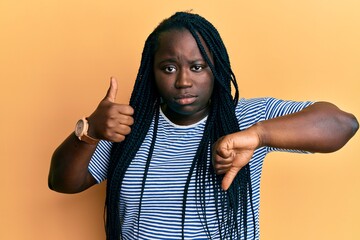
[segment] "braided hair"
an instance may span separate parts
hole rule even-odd
[[[211,238],[207,223],[206,208],[206,196],[205,192],[206,186],[212,185],[215,202],[218,227],[222,239],[247,238],[247,208],[249,203],[253,214],[251,185],[249,164],[242,168],[227,191],[221,190],[221,181],[223,176],[216,175],[209,158],[211,154],[211,146],[222,136],[239,131],[239,125],[235,113],[235,107],[238,101],[239,93],[235,76],[231,69],[229,57],[223,42],[216,28],[204,18],[196,14],[185,12],[178,12],[169,18],[162,21],[148,37],[145,43],[141,61],[129,104],[134,108],[134,122],[131,133],[122,143],[114,143],[112,148],[108,174],[106,200],[106,234],[108,240],[117,240],[121,238],[122,232],[122,220],[119,213],[119,205],[120,191],[126,170],[139,149],[154,118],[154,130],[145,168],[140,195],[139,216],[141,212],[141,204],[147,173],[155,143],[161,98],[156,87],[153,70],[154,55],[158,47],[158,40],[161,33],[176,29],[181,30],[187,29],[193,36],[196,41],[202,55],[209,66],[214,76],[214,88],[211,99],[211,104],[203,135],[190,169],[184,189],[182,211],[182,238],[184,238],[184,229],[186,210],[186,201],[191,177],[195,176],[196,200],[199,216],[209,238]],[[200,39],[204,41],[213,56],[214,63],[211,62]],[[236,91],[233,98],[231,91],[231,83]]]

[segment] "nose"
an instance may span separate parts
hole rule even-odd
[[[185,70],[186,69],[181,69],[182,70],[178,71],[178,74],[176,78],[175,85],[176,88],[187,88],[192,86],[191,72],[190,74],[189,71]]]

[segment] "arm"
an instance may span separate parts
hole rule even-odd
[[[69,193],[75,193],[80,192],[90,187],[96,183],[95,179],[91,175],[88,170],[88,166],[92,155],[96,149],[96,145],[91,145],[81,141],[72,132],[68,137],[55,151],[52,156],[49,174],[48,178],[48,182],[49,188],[53,190],[58,192]]]
[[[349,139],[355,134],[358,128],[358,122],[354,116],[341,110],[331,103],[323,102],[318,102],[296,113],[260,122],[245,130],[225,136],[216,142],[213,149],[213,163],[217,174],[225,174],[222,185],[224,191],[228,188],[239,170],[249,162],[254,152],[257,148],[265,146],[278,148],[303,150],[313,152],[320,152],[324,153],[336,151],[346,144]]]
[[[303,150],[313,152],[329,153],[338,150],[345,145],[356,132],[358,128],[358,123],[356,119],[353,115],[342,111],[333,104],[325,102],[318,102],[296,113],[262,122],[255,125],[261,141],[259,146],[267,146],[279,148],[294,149]]]
[[[97,146],[80,141],[73,132],[55,151],[52,157],[48,179],[49,188],[55,191],[66,193],[75,193],[80,192],[90,187],[97,182],[95,180],[88,170],[88,166],[92,156]],[[134,123],[132,118],[133,110],[131,106],[119,104],[115,103],[117,88],[117,81],[112,77],[109,89],[105,97],[94,112],[88,119],[89,124],[88,135],[94,138],[106,140],[114,142],[120,142],[124,140],[126,135],[132,132],[130,126]]]

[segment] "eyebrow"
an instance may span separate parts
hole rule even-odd
[[[160,64],[169,62],[172,63],[176,63],[177,62],[175,58],[166,58],[162,60],[158,63]]]
[[[177,58],[167,58],[162,60],[157,64],[170,63],[175,63],[179,62],[175,59]],[[205,63],[206,63],[205,59],[201,58],[197,58],[199,59],[190,60],[192,61],[186,61],[190,64],[194,64],[198,62]]]

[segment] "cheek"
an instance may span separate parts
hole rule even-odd
[[[154,74],[155,78],[155,85],[159,93],[162,97],[165,97],[169,91],[170,89],[170,87],[169,80],[165,79],[164,78],[161,74],[156,74],[156,73]]]
[[[160,90],[162,89],[162,84],[163,82],[160,74],[155,71],[154,74],[154,78],[155,84],[159,91]]]
[[[208,91],[210,95],[211,96],[213,92],[214,88],[214,80],[212,77],[211,80],[208,84]]]

